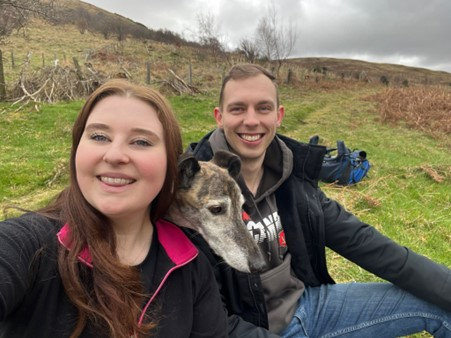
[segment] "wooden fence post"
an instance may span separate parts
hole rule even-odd
[[[190,61],[189,66],[189,85],[192,85],[192,64]]]
[[[146,74],[146,84],[150,84],[151,78],[151,65],[150,61],[148,62],[146,62],[147,73]]]
[[[81,69],[77,58],[75,57],[73,57],[73,62],[76,69],[77,78],[81,81],[83,80],[83,74]]]
[[[0,101],[2,101],[6,99],[6,86],[4,74],[3,61],[2,51],[0,49]]]
[[[11,61],[12,69],[16,68],[15,67],[15,63],[14,54],[13,50],[11,50]]]
[[[291,68],[289,69],[288,70],[286,82],[286,84],[291,84],[293,75],[293,72]]]

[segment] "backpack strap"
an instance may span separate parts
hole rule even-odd
[[[346,146],[344,142],[345,141],[339,140],[337,142],[337,154],[338,158],[340,156],[349,155],[350,153],[349,149]]]
[[[317,135],[315,135],[311,137],[309,141],[309,144],[314,145],[318,145],[319,141],[319,136]]]

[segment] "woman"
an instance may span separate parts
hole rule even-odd
[[[181,135],[176,119],[167,101],[157,92],[147,87],[134,85],[124,80],[112,80],[101,86],[87,99],[73,127],[70,167],[70,184],[51,205],[37,213],[30,213],[0,223],[0,337],[171,337],[226,337],[226,320],[213,274],[204,258],[176,226],[161,219],[173,199],[177,175],[177,159],[182,151]]]

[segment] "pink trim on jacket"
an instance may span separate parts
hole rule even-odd
[[[70,251],[72,247],[71,238],[70,239],[71,231],[68,223],[67,225],[67,222],[57,234],[58,241],[68,250]],[[88,247],[84,247],[86,248],[83,248],[78,257],[80,261],[84,263],[88,266],[92,268],[93,267],[91,255],[90,255]]]
[[[139,327],[141,325],[148,308],[157,295],[167,279],[173,271],[187,264],[196,258],[198,254],[198,250],[190,240],[185,235],[180,228],[166,220],[161,219],[156,223],[159,242],[175,265],[168,270],[165,275],[160,284],[154,293],[144,307],[139,318],[138,323]]]

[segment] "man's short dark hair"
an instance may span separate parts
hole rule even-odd
[[[245,79],[257,76],[262,74],[269,78],[274,85],[276,89],[277,101],[277,106],[279,106],[279,94],[278,87],[276,82],[276,78],[270,71],[263,67],[259,65],[255,64],[239,64],[233,66],[228,73],[224,78],[222,84],[219,99],[219,107],[222,109],[224,97],[224,90],[227,83],[231,80],[238,80]]]

